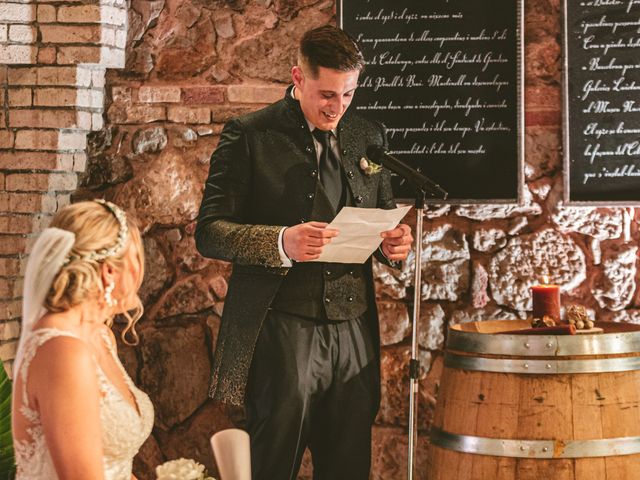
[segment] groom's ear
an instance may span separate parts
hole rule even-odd
[[[300,66],[296,65],[296,66],[292,67],[292,79],[293,83],[296,88],[301,89],[304,76],[302,69]]]

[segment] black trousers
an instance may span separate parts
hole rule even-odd
[[[270,310],[264,322],[254,353],[247,386],[245,402],[247,421],[246,427],[251,437],[252,480],[296,480],[303,453],[308,446],[313,460],[314,480],[368,480],[371,460],[371,428],[377,411],[380,379],[371,332],[364,317],[338,323],[321,323],[291,314]]]

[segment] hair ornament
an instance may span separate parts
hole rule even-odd
[[[63,266],[75,261],[89,261],[100,262],[112,257],[120,254],[125,247],[128,237],[129,231],[125,212],[119,207],[113,203],[102,199],[95,199],[94,201],[102,205],[112,213],[119,223],[119,230],[116,243],[110,247],[90,252],[85,255],[77,255],[71,254],[67,256],[63,263]]]

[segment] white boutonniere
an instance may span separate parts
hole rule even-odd
[[[366,175],[372,175],[380,172],[382,168],[382,165],[373,162],[369,160],[365,157],[361,157],[359,164],[360,168],[364,173]]]

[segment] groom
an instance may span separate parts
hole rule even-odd
[[[386,145],[384,127],[347,112],[365,62],[359,48],[347,34],[331,25],[305,32],[300,44],[297,65],[292,68],[293,85],[288,88],[283,99],[257,112],[233,120],[226,125],[212,159],[196,228],[197,247],[204,256],[234,263],[215,353],[210,396],[219,400],[245,405],[251,445],[253,479],[267,480],[294,480],[306,446],[313,456],[314,480],[365,480],[369,478],[371,429],[379,404],[379,333],[370,259],[364,264],[341,264],[310,262],[319,256],[324,246],[340,233],[326,227],[342,207],[394,208],[388,170],[367,175],[359,165],[369,144]],[[377,258],[387,264],[406,259],[412,240],[409,227],[402,225],[385,233]]]

